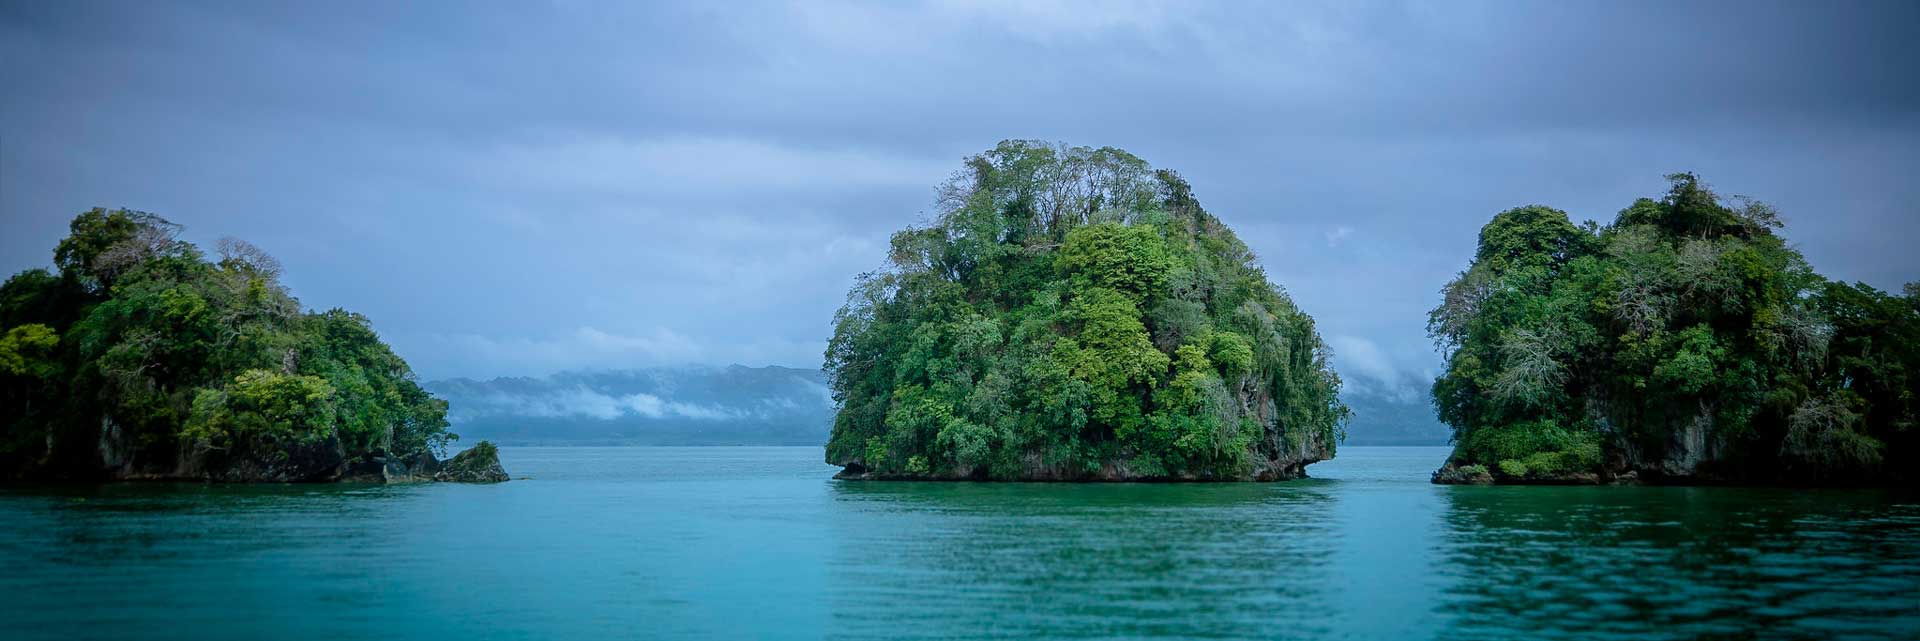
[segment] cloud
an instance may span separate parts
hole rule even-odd
[[[576,386],[558,389],[537,389],[519,393],[461,394],[451,418],[457,422],[486,417],[511,417],[554,418],[581,417],[600,420],[611,420],[627,417],[651,419],[678,418],[715,421],[751,417],[753,413],[737,409],[668,400],[646,393],[617,395],[596,391],[583,386]]]
[[[1240,236],[1336,346],[1351,385],[1414,390],[1437,364],[1422,327],[1441,285],[1467,263],[1479,227],[1498,210],[1538,202],[1604,221],[1636,198],[1659,194],[1665,172],[1695,170],[1727,193],[1748,193],[1779,207],[1794,225],[1785,232],[1823,275],[1894,290],[1920,272],[1906,239],[1919,236],[1920,84],[1911,81],[1920,4],[1687,3],[1654,11],[1635,3],[1274,3],[1010,1],[687,3],[339,4],[102,1],[12,4],[0,10],[0,185],[33,187],[0,190],[0,274],[44,265],[72,215],[96,204],[152,210],[182,223],[196,242],[237,235],[276,254],[305,305],[362,311],[424,377],[490,376],[690,362],[815,365],[853,276],[883,263],[890,235],[928,212],[936,185],[1002,138],[1037,138],[1124,148],[1191,181],[1196,196]],[[581,398],[594,411],[644,412],[645,398],[614,405]]]
[[[634,367],[589,371],[570,371],[538,377],[517,376],[478,380],[463,378],[428,381],[425,387],[451,404],[451,419],[458,423],[488,418],[582,419],[600,421],[634,421],[689,420],[693,421],[814,420],[830,412],[834,405],[817,371],[765,368],[687,365],[660,367]]]
[[[1425,395],[1426,387],[1433,377],[1434,371],[1426,362],[1430,355],[1423,352],[1391,352],[1381,348],[1374,340],[1352,335],[1334,335],[1325,340],[1333,350],[1335,370],[1341,375],[1348,395],[1375,396],[1403,402],[1417,401]]]
[[[569,332],[532,337],[497,337],[473,333],[392,334],[389,338],[401,352],[409,355],[422,379],[452,377],[541,376],[569,370],[592,369],[631,369],[692,364],[773,364],[816,366],[824,350],[825,340],[785,340],[774,337],[743,337],[723,343],[703,343],[677,331],[662,327],[635,333],[622,333],[582,326]],[[691,408],[674,408],[643,397],[621,397],[587,405],[596,407],[615,408],[642,413],[672,411],[698,412]]]
[[[775,193],[790,196],[797,191],[868,189],[879,187],[904,187],[931,193],[929,178],[953,172],[952,161],[919,155],[903,155],[889,150],[843,146],[800,146],[738,136],[701,136],[678,134],[632,141],[604,135],[549,135],[498,146],[477,154],[463,150],[461,159],[476,179],[491,184],[520,185],[526,189],[597,193],[624,196],[694,195],[710,198],[719,192],[735,198],[743,192]]]
[[[1362,337],[1343,335],[1335,335],[1326,340],[1334,351],[1334,357],[1339,371],[1348,376],[1358,375],[1384,382],[1391,382],[1400,378],[1400,372],[1393,364],[1386,354],[1372,341]]]
[[[1328,247],[1336,247],[1345,239],[1353,234],[1355,230],[1352,227],[1341,225],[1328,230],[1325,234]]]

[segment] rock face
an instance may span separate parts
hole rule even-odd
[[[443,465],[430,453],[422,453],[412,457],[372,456],[349,464],[346,472],[339,480],[343,482],[370,483],[410,483],[435,481]]]
[[[437,481],[475,483],[492,483],[508,481],[510,477],[504,470],[498,459],[497,449],[491,442],[481,441],[471,448],[462,452],[447,462],[432,478]]]
[[[202,478],[218,482],[323,482],[337,480],[347,468],[345,449],[337,438],[328,438],[312,444],[291,446],[280,449],[245,450],[209,453],[196,462],[182,467],[182,476]]]
[[[1697,415],[1677,417],[1656,431],[1666,434],[1664,438],[1645,443],[1635,443],[1620,434],[1628,431],[1602,408],[1590,410],[1589,420],[1611,437],[1603,441],[1605,452],[1598,465],[1590,468],[1550,470],[1533,469],[1517,472],[1497,464],[1483,464],[1452,457],[1431,476],[1434,484],[1603,485],[1701,485],[1752,484],[1762,482],[1791,482],[1770,475],[1767,470],[1750,469],[1728,459],[1734,450],[1723,435],[1716,432],[1713,414],[1704,410]]]
[[[197,452],[191,450],[143,457],[125,441],[124,433],[113,420],[101,421],[98,458],[89,464],[97,470],[93,476],[74,476],[70,480],[208,481],[223,483],[317,483],[336,482],[392,484],[396,483],[441,482],[494,483],[511,479],[499,462],[497,447],[483,440],[445,463],[429,452],[401,456],[378,451],[350,459],[338,438],[328,438],[310,444]]]
[[[1494,483],[1494,479],[1489,471],[1483,465],[1458,465],[1450,462],[1432,474],[1432,482],[1436,484],[1481,485],[1490,485]]]
[[[1561,472],[1550,475],[1533,475],[1522,478],[1511,478],[1497,479],[1487,466],[1476,464],[1462,464],[1456,461],[1450,461],[1432,474],[1431,483],[1446,485],[1492,485],[1498,483],[1512,484],[1559,485],[1637,484],[1638,476],[1632,472],[1616,475],[1581,471]]]
[[[511,480],[499,461],[496,446],[487,441],[481,441],[471,448],[444,462],[427,453],[404,459],[396,457],[376,456],[354,463],[340,480],[348,482],[385,483],[449,482],[470,483],[496,483]]]

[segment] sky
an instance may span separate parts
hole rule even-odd
[[[857,273],[881,267],[888,235],[929,215],[937,186],[971,156],[1012,137],[1121,148],[1186,176],[1204,206],[1231,226],[1318,325],[1350,390],[1418,395],[1440,365],[1423,325],[1442,285],[1468,263],[1480,225],[1500,210],[1537,202],[1605,223],[1636,197],[1660,195],[1667,172],[1695,171],[1722,193],[1753,196],[1782,210],[1789,237],[1826,276],[1895,290],[1920,269],[1920,3],[1360,2],[1058,2],[1048,1],[596,3],[592,2],[0,2],[0,271],[46,266],[68,220],[93,205],[148,210],[182,224],[195,243],[240,236],[276,255],[305,306],[361,311],[426,380],[691,364],[817,366],[836,310]]]

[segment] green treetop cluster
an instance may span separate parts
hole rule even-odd
[[[1197,203],[1183,179],[1118,149],[1069,147],[1010,140],[968,162],[940,191],[938,219],[894,234],[888,267],[861,277],[839,314],[825,360],[839,409],[826,455],[856,476],[1014,479],[1173,478],[1291,478],[1311,461],[1330,457],[1347,410],[1337,398],[1339,384],[1311,319],[1266,278],[1246,246]]]
[[[229,238],[218,243],[218,259],[208,260],[196,246],[176,239],[178,227],[158,217],[134,211],[96,209],[77,216],[55,252],[56,273],[37,268],[14,275],[0,289],[0,464],[13,476],[202,476],[210,478],[304,480],[338,474],[342,462],[368,455],[418,456],[457,437],[447,432],[446,406],[414,383],[409,366],[381,342],[364,317],[341,310],[304,312],[278,281],[278,262],[249,244]]]
[[[1454,428],[1456,448],[1448,468],[1503,481],[1598,480],[1631,473],[1642,478],[1777,482],[1825,482],[1893,477],[1914,469],[1916,384],[1920,366],[1920,291],[1910,284],[1900,296],[1823,279],[1776,232],[1783,226],[1773,208],[1743,198],[1725,203],[1690,174],[1676,174],[1663,200],[1641,199],[1619,213],[1613,224],[1575,226],[1562,211],[1534,205],[1502,212],[1484,227],[1472,265],[1443,289],[1443,303],[1430,314],[1429,331],[1446,355],[1446,370],[1431,389],[1441,419]]]

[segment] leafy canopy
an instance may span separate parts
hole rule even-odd
[[[0,351],[0,459],[13,474],[79,474],[115,461],[97,461],[102,442],[124,441],[133,467],[164,470],[183,460],[281,456],[288,447],[337,442],[348,457],[382,452],[405,456],[440,447],[455,436],[446,431],[445,404],[418,387],[407,364],[382,343],[365,318],[345,311],[304,312],[278,281],[280,264],[254,246],[234,239],[222,240],[212,261],[193,245],[177,239],[179,227],[149,213],[95,208],[77,216],[55,251],[56,273],[37,268],[16,274],[0,287]]]
[[[1508,480],[1628,471],[1751,479],[1776,478],[1809,480],[1882,476],[1910,468],[1915,451],[1914,408],[1919,299],[1911,286],[1903,297],[1823,280],[1777,232],[1783,225],[1773,208],[1740,198],[1726,203],[1691,174],[1675,174],[1663,199],[1638,199],[1606,227],[1573,225],[1564,212],[1536,205],[1500,212],[1483,228],[1472,265],[1442,289],[1443,303],[1430,314],[1428,330],[1445,355],[1447,367],[1431,388],[1440,417],[1455,428],[1454,465],[1479,465]],[[1699,469],[1660,463],[1705,457]]]
[[[1029,141],[1010,141],[974,158],[940,190],[939,215],[931,223],[895,234],[886,268],[861,276],[838,315],[826,359],[839,409],[828,449],[828,461],[882,475],[999,478],[1082,478],[1116,467],[1140,477],[1241,478],[1258,475],[1263,461],[1329,456],[1347,410],[1337,399],[1338,383],[1311,320],[1263,276],[1245,245],[1195,201],[1183,179],[1120,150],[1057,146]]]

